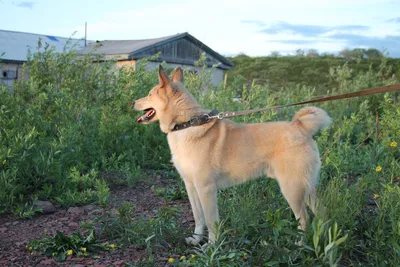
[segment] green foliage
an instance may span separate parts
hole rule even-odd
[[[54,49],[39,42],[38,48],[42,48],[42,52],[30,53],[27,62],[23,68],[23,73],[29,73],[29,80],[20,79],[14,86],[14,93],[10,94],[5,86],[0,89],[0,211],[12,211],[18,206],[32,201],[34,197],[45,199],[64,205],[79,205],[100,200],[102,193],[97,193],[100,187],[96,186],[96,181],[105,173],[121,177],[118,182],[133,186],[141,176],[141,168],[148,168],[161,161],[168,161],[169,155],[165,138],[159,134],[157,126],[137,127],[130,104],[131,100],[143,95],[157,80],[156,71],[145,72],[146,60],[139,62],[136,67],[138,72],[130,68],[114,69],[113,62],[93,63],[93,55],[78,57],[74,51],[65,51],[65,53],[55,53]]]
[[[53,257],[59,261],[64,261],[68,255],[84,256],[88,256],[90,253],[94,253],[104,249],[104,245],[97,244],[94,231],[92,229],[85,238],[80,234],[76,232],[68,236],[58,230],[54,236],[46,236],[39,240],[35,240],[31,241],[27,244],[29,250],[38,251],[42,251],[46,256]]]
[[[182,225],[177,222],[177,217],[180,211],[175,207],[166,206],[154,211],[157,215],[156,218],[147,219],[143,217],[135,218],[133,211],[133,207],[128,202],[124,202],[123,205],[119,206],[116,213],[108,210],[104,208],[102,215],[90,222],[85,223],[85,228],[90,229],[94,229],[99,225],[99,230],[98,235],[108,240],[119,239],[121,242],[129,244],[135,244],[138,246],[145,247],[151,239],[151,244],[160,244],[169,246],[178,244],[183,237],[182,233],[184,233]]]
[[[338,246],[342,243],[346,241],[348,235],[341,236],[341,230],[338,230],[338,226],[336,222],[332,227],[327,227],[328,222],[323,223],[322,220],[314,220],[313,225],[313,241],[315,256],[323,262],[329,263],[329,266],[338,266],[339,261],[341,257],[341,252],[338,251]]]
[[[187,199],[187,194],[184,183],[181,179],[175,184],[169,186],[165,188],[158,188],[154,186],[151,188],[154,193],[158,196],[159,196],[163,197],[166,202],[173,200]]]
[[[242,54],[228,59],[234,64],[234,68],[228,72],[228,83],[233,83],[239,85],[235,89],[236,96],[240,96],[242,92],[241,87],[245,85],[256,84],[267,86],[274,91],[285,90],[283,91],[295,90],[298,94],[296,86],[308,86],[316,88],[316,95],[324,95],[326,91],[338,86],[337,76],[330,80],[330,69],[342,66],[346,63],[353,72],[348,74],[350,79],[356,78],[359,74],[367,72],[370,68],[372,73],[378,73],[382,60],[386,60],[388,64],[393,67],[385,78],[395,75],[400,80],[400,59],[386,58],[382,56],[374,56],[377,52],[373,50],[364,52],[371,56],[356,57],[348,56],[335,57],[330,55],[310,56],[304,56],[304,50],[298,50],[295,56],[277,57],[272,55],[268,57],[257,57],[253,58]]]
[[[156,125],[137,126],[135,119],[138,115],[129,104],[131,100],[144,96],[157,82],[156,70],[144,71],[148,60],[139,61],[135,70],[131,68],[114,69],[112,62],[93,64],[91,56],[77,57],[74,52],[58,54],[46,46],[43,52],[31,54],[25,67],[31,78],[17,82],[12,95],[5,87],[0,87],[0,212],[12,212],[23,217],[31,217],[36,211],[30,204],[35,199],[47,199],[65,206],[96,202],[102,206],[102,216],[83,225],[101,238],[114,239],[146,249],[149,257],[142,262],[144,266],[155,265],[161,249],[171,254],[186,255],[187,261],[175,259],[174,264],[185,266],[285,266],[289,265],[310,266],[356,265],[361,266],[400,265],[400,184],[400,152],[399,148],[400,110],[398,93],[371,96],[318,104],[333,117],[333,126],[316,134],[315,138],[322,157],[322,167],[318,189],[319,203],[317,215],[310,217],[311,226],[305,233],[298,230],[298,224],[281,193],[276,181],[264,178],[221,191],[219,195],[220,213],[225,224],[220,225],[217,244],[194,248],[186,247],[181,241],[192,231],[180,221],[181,210],[170,205],[171,201],[187,198],[182,181],[178,179],[167,188],[153,188],[154,192],[164,198],[165,204],[150,218],[135,214],[132,206],[126,203],[115,211],[109,208],[109,190],[105,181],[134,186],[148,168],[177,178],[177,172],[171,171],[170,154],[165,137]],[[244,55],[233,58],[235,68],[229,72],[227,86],[211,87],[211,70],[206,68],[204,55],[198,63],[201,69],[197,75],[185,72],[185,82],[187,87],[205,108],[232,111],[292,103],[321,95],[349,92],[398,82],[398,61],[384,57],[373,57],[351,60],[329,56],[305,56],[304,51],[298,51],[297,57],[251,58]],[[69,237],[58,234],[54,237],[33,244],[36,248],[64,253],[69,249],[79,249],[87,239],[76,235]],[[234,118],[238,123],[254,123],[291,119],[298,108],[290,107],[277,112],[271,111]],[[302,240],[306,246],[296,246]]]

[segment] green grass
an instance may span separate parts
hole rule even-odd
[[[394,142],[400,143],[400,109],[398,97],[395,93],[317,104],[328,112],[333,119],[333,125],[315,136],[322,158],[322,165],[318,195],[326,209],[311,217],[309,230],[304,234],[297,230],[297,222],[280,192],[276,182],[265,178],[221,191],[219,197],[221,222],[218,243],[209,246],[193,248],[185,246],[181,241],[192,229],[187,229],[178,221],[180,209],[166,205],[157,211],[157,217],[149,221],[144,218],[132,219],[132,208],[126,204],[120,207],[118,216],[107,212],[109,192],[105,180],[135,186],[137,179],[145,179],[143,170],[158,169],[178,176],[169,163],[170,154],[165,137],[156,125],[139,126],[134,122],[138,114],[133,112],[129,104],[131,100],[141,97],[157,82],[156,70],[148,72],[142,70],[148,61],[142,60],[136,71],[125,69],[112,72],[112,63],[93,65],[89,56],[77,59],[74,53],[57,54],[48,47],[44,52],[30,55],[26,67],[30,72],[30,80],[18,82],[14,94],[9,94],[7,88],[0,88],[0,211],[13,213],[23,217],[31,217],[36,211],[31,204],[34,199],[47,200],[66,206],[98,202],[104,209],[103,215],[96,219],[105,226],[99,235],[120,240],[121,245],[132,243],[147,250],[149,256],[141,265],[150,266],[156,262],[161,249],[172,255],[186,255],[186,261],[175,258],[173,264],[199,266],[285,266],[289,265],[310,266],[398,266],[400,262],[400,149]],[[306,84],[304,80],[287,84],[284,88],[256,83],[229,82],[227,88],[210,86],[211,74],[204,68],[198,77],[187,72],[185,78],[187,87],[204,107],[230,111],[284,104],[305,100],[321,94],[321,90]],[[329,69],[326,79],[334,81],[323,94],[343,93],[397,82],[390,62],[383,57],[374,67],[353,71],[354,64],[340,64]],[[272,111],[235,118],[235,121],[249,123],[291,119],[297,108],[287,108],[278,113]],[[179,179],[168,189],[153,188],[154,192],[168,201],[187,198]],[[48,237],[42,242],[36,242],[35,249],[41,250],[53,243],[55,237]],[[64,254],[68,247],[57,243],[57,251]],[[294,245],[302,236],[307,244],[301,247]],[[280,78],[273,73],[268,73],[268,79]],[[241,96],[240,101],[233,101],[239,91]],[[202,95],[200,87],[209,89]],[[85,237],[79,237],[77,242],[84,242]],[[367,204],[374,198],[375,205]],[[89,231],[93,225],[85,224]]]
[[[374,72],[378,72],[383,58],[347,58],[331,56],[317,56],[313,57],[299,56],[271,57],[251,57],[244,55],[239,55],[228,59],[234,64],[234,68],[228,72],[228,82],[238,85],[237,92],[240,96],[241,90],[241,85],[255,83],[255,84],[264,85],[268,84],[271,89],[278,90],[286,87],[291,89],[296,86],[311,86],[316,88],[318,94],[323,94],[327,91],[338,85],[337,78],[330,75],[330,69],[348,64],[352,72],[346,74],[353,78],[361,73],[366,72],[371,68]],[[385,58],[392,69],[387,69],[387,77],[394,75],[400,80],[400,59],[396,58]]]

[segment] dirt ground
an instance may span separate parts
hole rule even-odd
[[[46,229],[50,235],[56,234],[56,229],[67,234],[80,230],[79,222],[88,220],[96,216],[96,211],[100,207],[93,205],[88,205],[83,207],[72,207],[68,209],[59,209],[54,213],[46,215],[37,215],[31,219],[23,219],[8,215],[0,215],[0,266],[73,266],[77,267],[90,266],[96,267],[107,266],[134,266],[135,263],[147,255],[146,251],[132,246],[109,251],[103,251],[96,255],[98,258],[91,256],[84,258],[80,258],[69,256],[64,262],[60,263],[51,258],[46,257],[42,253],[29,251],[26,246],[29,241],[42,238]],[[133,204],[136,215],[155,216],[154,210],[159,208],[165,204],[164,200],[152,192],[151,187],[153,184],[157,187],[168,187],[169,180],[159,177],[140,182],[132,188],[124,186],[111,187],[111,202],[112,207],[118,206],[125,201]],[[180,217],[185,226],[192,227],[194,223],[189,209],[190,205],[187,200],[180,200],[178,201],[170,201],[167,205],[171,205],[183,207],[183,216]],[[158,265],[163,266],[168,266],[167,260],[170,255],[161,255],[157,259]]]

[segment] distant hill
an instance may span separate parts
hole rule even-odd
[[[279,57],[275,56],[261,57],[250,57],[244,54],[228,58],[234,65],[233,69],[228,72],[228,83],[236,84],[239,88],[241,84],[257,84],[264,85],[268,84],[273,89],[278,90],[290,85],[305,85],[314,87],[323,94],[328,89],[335,87],[335,81],[329,79],[329,72],[331,67],[337,67],[343,65],[347,62],[348,66],[353,70],[352,75],[357,75],[358,73],[367,71],[370,67],[377,72],[382,61],[382,57],[368,58],[348,58],[329,55],[323,56],[285,56]],[[400,81],[400,59],[385,58],[387,65],[391,65],[392,69],[388,76],[395,75]]]

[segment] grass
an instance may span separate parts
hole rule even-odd
[[[318,189],[319,198],[326,209],[311,217],[309,229],[304,233],[297,231],[298,224],[281,194],[275,181],[264,178],[219,192],[219,202],[222,221],[216,244],[202,247],[188,247],[180,241],[193,230],[185,228],[179,219],[180,208],[167,205],[156,211],[157,217],[150,220],[133,215],[131,206],[127,203],[118,208],[119,215],[109,212],[109,193],[106,181],[135,187],[137,179],[145,179],[144,170],[156,169],[178,178],[170,188],[152,188],[167,201],[187,198],[182,182],[170,163],[170,154],[165,137],[156,125],[139,126],[134,122],[138,114],[132,111],[129,102],[142,96],[157,82],[156,71],[144,71],[147,60],[140,61],[135,72],[129,68],[113,71],[111,62],[93,66],[89,57],[77,58],[74,52],[58,54],[48,47],[42,52],[29,55],[25,70],[30,72],[30,79],[17,83],[12,94],[3,86],[0,91],[0,212],[10,212],[23,217],[31,217],[38,211],[31,205],[34,199],[47,200],[65,206],[99,203],[104,212],[92,223],[85,223],[88,236],[80,236],[72,240],[68,237],[48,236],[40,241],[32,241],[36,250],[53,251],[60,255],[73,249],[76,254],[97,223],[103,226],[91,245],[98,245],[103,236],[119,240],[119,246],[133,244],[146,249],[148,256],[138,265],[151,266],[156,264],[161,249],[171,255],[170,264],[184,266],[284,266],[288,265],[311,266],[398,266],[400,262],[400,152],[399,148],[400,116],[399,97],[394,93],[318,104],[334,119],[333,125],[315,136],[322,158],[322,167]],[[210,86],[211,75],[205,67],[198,76],[187,73],[185,79],[187,87],[204,107],[231,111],[290,103],[311,98],[322,93],[315,88],[305,85],[288,85],[280,90],[255,83],[239,85],[234,81],[225,88]],[[340,93],[396,83],[396,77],[391,76],[391,66],[383,57],[376,67],[355,73],[348,64],[331,67],[327,78],[334,81],[327,94]],[[252,123],[279,120],[290,120],[297,108],[287,108],[278,113],[272,111],[235,118],[239,122]],[[295,242],[304,237],[306,246],[296,246]],[[240,101],[233,101],[240,91]],[[204,95],[200,87],[209,88]],[[60,244],[55,240],[66,240]]]

